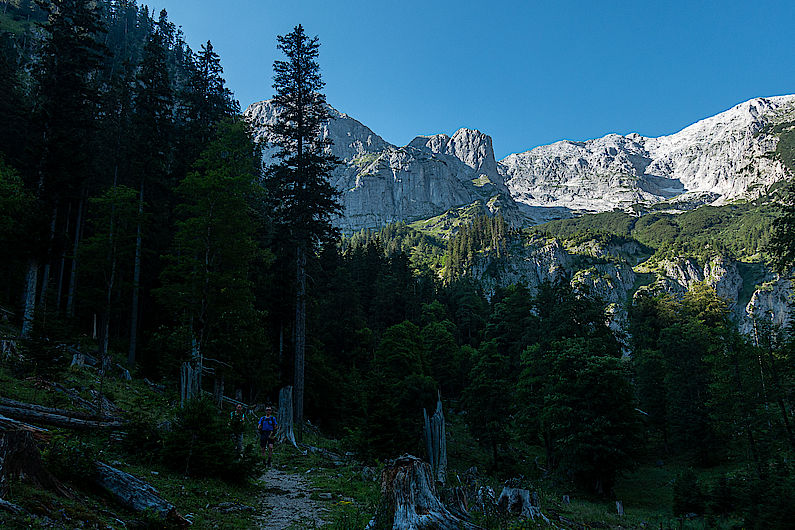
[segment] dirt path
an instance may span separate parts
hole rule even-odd
[[[299,474],[286,472],[271,468],[266,471],[259,479],[263,489],[263,499],[264,511],[261,516],[256,517],[257,528],[279,530],[288,528],[292,525],[302,524],[309,527],[320,526],[324,523],[324,516],[329,510],[310,498],[313,491],[312,486]]]

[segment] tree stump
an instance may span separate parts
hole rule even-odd
[[[444,485],[446,481],[447,460],[445,426],[445,421],[442,409],[441,397],[439,395],[435,413],[429,418],[427,411],[423,408],[424,422],[424,434],[427,452],[434,479]]]
[[[0,497],[4,497],[7,492],[8,484],[8,478],[23,477],[25,481],[37,486],[56,491],[65,497],[73,497],[48,470],[43,467],[39,450],[35,443],[34,432],[23,428],[15,430],[12,426],[11,430],[0,430]]]
[[[293,409],[292,386],[286,386],[280,390],[279,397],[279,402],[277,414],[278,431],[277,436],[277,441],[282,442],[290,442],[297,450],[298,448],[293,429]]]
[[[382,472],[381,481],[381,503],[375,518],[369,527],[388,528],[395,530],[441,530],[478,529],[479,527],[452,514],[438,498],[430,466],[414,456],[403,455],[389,464]]]
[[[523,489],[504,487],[497,501],[498,506],[503,510],[512,513],[528,518],[534,521],[539,518],[549,525],[551,521],[543,514],[538,506],[534,502],[536,495],[531,495],[529,490]]]

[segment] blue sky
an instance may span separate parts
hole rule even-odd
[[[753,97],[795,93],[795,1],[567,1],[325,0],[141,0],[156,9],[166,8],[172,21],[181,27],[193,49],[210,39],[222,60],[228,85],[243,106],[272,96],[272,62],[277,59],[276,38],[300,23],[321,41],[320,60],[329,104],[359,120],[392,144],[403,145],[419,134],[452,133],[460,127],[476,128],[492,136],[497,158],[562,139],[583,140],[614,132],[657,136],[671,133]]]

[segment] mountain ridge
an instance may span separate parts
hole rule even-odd
[[[330,119],[323,129],[323,136],[333,141],[330,152],[345,162],[332,173],[332,182],[341,193],[343,213],[334,223],[346,233],[396,222],[426,219],[481,200],[491,214],[501,213],[513,226],[530,225],[581,214],[617,210],[637,212],[654,207],[681,212],[703,204],[722,205],[734,200],[756,198],[776,182],[787,179],[786,167],[772,155],[779,139],[767,126],[795,119],[795,94],[750,99],[714,116],[704,118],[671,135],[647,138],[635,132],[625,135],[611,133],[599,138],[582,141],[561,140],[496,160],[491,137],[477,129],[459,128],[454,134],[419,135],[405,146],[394,146],[353,117],[329,107]],[[265,158],[274,154],[268,148],[267,126],[275,121],[275,110],[270,100],[249,105],[244,114],[254,128],[256,139],[266,145]]]

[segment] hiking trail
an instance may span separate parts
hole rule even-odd
[[[325,522],[323,518],[330,510],[311,498],[314,490],[310,482],[298,473],[288,472],[275,468],[270,468],[258,479],[262,487],[261,505],[263,509],[262,514],[256,517],[255,521],[258,529],[266,529],[279,530],[291,527],[291,525],[320,526]]]

